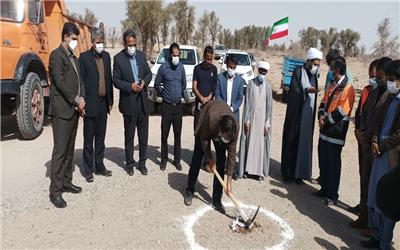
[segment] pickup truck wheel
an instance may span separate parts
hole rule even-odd
[[[38,137],[41,133],[43,129],[44,111],[45,106],[42,86],[41,85],[39,76],[36,73],[30,72],[27,76],[24,83],[20,87],[20,93],[17,104],[17,123],[19,131],[23,139],[34,139]]]

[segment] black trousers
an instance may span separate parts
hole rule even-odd
[[[320,169],[320,173],[322,192],[325,192],[326,197],[334,201],[338,200],[338,191],[340,182],[341,168],[341,154],[343,146],[336,144],[331,143],[321,139],[319,139],[318,150],[319,165]]]
[[[360,204],[361,212],[359,218],[362,222],[367,223],[368,223],[368,210],[367,203],[368,197],[369,183],[372,167],[373,162],[374,158],[372,154],[371,149],[370,147],[365,148],[360,145],[359,146],[359,162],[360,184]]]
[[[161,135],[161,162],[167,162],[168,158],[168,138],[171,125],[172,123],[174,135],[174,162],[179,163],[181,159],[181,142],[182,120],[182,109],[181,104],[174,105],[169,103],[163,102],[162,107]]]
[[[189,172],[188,177],[188,181],[187,192],[195,193],[195,184],[197,181],[204,153],[201,144],[200,137],[199,135],[195,137],[195,147],[193,153]],[[224,180],[225,173],[226,153],[227,148],[223,143],[214,141],[213,142],[216,152],[216,163],[217,171]],[[214,203],[220,203],[222,198],[223,192],[223,188],[216,177],[214,175],[213,186],[213,192],[212,197]]]
[[[104,158],[105,143],[105,139],[107,122],[107,104],[105,98],[99,97],[98,102],[98,111],[95,117],[89,117],[85,116],[84,121],[84,137],[83,160],[83,165],[87,176],[93,175],[93,171],[100,172],[106,169],[103,162]],[[94,141],[94,155],[93,152],[93,139]]]
[[[139,152],[139,167],[144,166],[147,159],[148,134],[149,119],[148,114],[143,113],[142,105],[135,105],[135,107],[131,107],[135,109],[135,110],[133,115],[124,115],[124,124],[125,150],[126,164],[127,168],[133,168],[134,162],[133,156],[134,152],[134,145],[133,145],[136,127],[138,132]]]
[[[57,117],[53,117],[51,123],[52,121],[53,138],[54,144],[52,153],[51,166],[51,176],[50,193],[54,195],[60,195],[64,186],[68,186],[72,183],[73,171],[74,171],[73,162],[76,135],[77,133],[78,122],[79,116],[76,111],[71,119],[62,119]]]

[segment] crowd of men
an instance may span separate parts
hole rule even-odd
[[[153,77],[144,53],[137,49],[138,38],[133,30],[127,29],[123,35],[124,49],[115,56],[112,71],[110,55],[104,49],[104,32],[94,27],[92,33],[92,48],[76,58],[74,54],[79,35],[79,28],[74,23],[64,23],[61,46],[51,53],[49,67],[52,83],[49,115],[51,116],[54,142],[51,165],[50,201],[58,208],[66,207],[67,203],[62,196],[63,192],[81,193],[82,189],[72,183],[73,159],[79,116],[83,117],[84,129],[83,165],[86,182],[94,182],[94,175],[111,176],[112,172],[103,164],[107,118],[113,108],[113,87],[120,91],[119,109],[123,116],[126,172],[133,176],[135,167],[144,175],[149,174],[146,166],[149,128],[149,111],[147,97],[147,87]],[[229,196],[232,191],[232,180],[251,176],[261,181],[269,175],[270,149],[272,126],[272,88],[265,78],[271,67],[268,62],[262,61],[257,64],[258,76],[247,83],[247,90],[244,97],[244,79],[235,72],[238,62],[234,55],[227,58],[227,70],[218,74],[217,69],[212,63],[214,50],[208,45],[204,50],[203,61],[194,68],[192,89],[196,97],[194,116],[194,147],[189,172],[184,202],[187,206],[191,205],[200,168],[204,165],[210,170],[215,168],[221,176],[227,176],[225,193]],[[330,69],[327,75],[324,98],[318,103],[318,82],[320,65],[323,58],[322,52],[310,47],[305,64],[294,69],[290,86],[282,142],[281,170],[284,181],[303,184],[305,180],[320,184],[321,189],[313,194],[321,198],[328,207],[337,203],[341,171],[341,155],[348,130],[355,98],[352,79],[345,60],[337,50],[332,50],[325,56]],[[396,217],[382,212],[388,209],[376,204],[387,197],[375,195],[381,191],[378,184],[381,177],[399,167],[400,149],[400,61],[384,57],[371,63],[369,70],[369,84],[363,89],[355,115],[355,135],[359,144],[360,182],[360,204],[350,209],[360,217],[349,225],[360,229],[369,239],[360,243],[367,248],[390,249]],[[168,159],[168,148],[167,141],[171,125],[174,133],[174,164],[178,172],[182,170],[181,162],[182,99],[186,84],[185,69],[180,61],[180,49],[178,44],[172,43],[166,61],[161,65],[155,78],[154,87],[163,101],[161,115],[161,171],[166,170]],[[314,125],[317,116],[320,131],[318,150],[320,177],[312,180],[313,143]],[[224,188],[214,177],[212,203],[217,212],[226,213],[221,200]],[[139,148],[139,162],[135,164],[133,143],[136,129],[138,134]],[[211,149],[211,141],[215,147],[216,157],[214,161]],[[237,143],[239,146],[239,161],[236,165]],[[242,119],[239,111],[243,105]]]

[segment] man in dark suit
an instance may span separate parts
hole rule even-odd
[[[238,137],[238,124],[236,123],[235,116],[230,107],[223,100],[215,100],[210,102],[202,108],[199,119],[195,129],[195,135],[199,136],[205,159],[208,163],[209,168],[212,169],[215,167],[215,162],[213,159],[211,151],[211,140],[213,142],[216,153],[216,167],[219,174],[223,179],[226,172],[227,177],[228,175],[225,193],[229,196],[232,191],[232,182],[233,166],[235,162],[237,141]],[[214,177],[212,201],[214,209],[222,213],[225,213],[225,209],[221,202],[223,189],[216,177]],[[194,173],[196,171],[189,171],[188,182],[184,203],[189,207],[192,203],[193,193],[195,192],[194,188],[197,177]],[[201,160],[196,161],[192,161],[190,168],[196,169],[200,168]],[[226,152],[228,153],[228,157],[226,157]]]
[[[84,123],[84,137],[83,160],[83,164],[85,172],[85,177],[87,182],[94,182],[93,173],[105,176],[111,176],[112,172],[106,169],[103,162],[104,156],[106,127],[107,123],[107,113],[111,111],[113,103],[113,90],[111,70],[111,62],[109,53],[104,50],[104,33],[98,28],[93,28],[92,33],[92,48],[81,54],[79,59],[81,76],[85,87],[85,97],[86,105]],[[95,153],[93,156],[93,138],[95,147]]]
[[[138,131],[139,147],[139,158],[138,169],[143,175],[147,175],[148,171],[145,164],[147,157],[148,135],[148,110],[147,87],[152,77],[152,75],[144,53],[136,49],[137,37],[135,33],[131,28],[124,32],[123,37],[125,48],[114,57],[113,78],[114,86],[120,90],[119,110],[123,114],[124,122],[124,126],[126,166],[127,173],[131,176],[134,174],[133,144],[135,131],[136,127]]]
[[[52,118],[52,124],[54,145],[52,155],[51,168],[50,200],[57,208],[64,208],[67,204],[62,196],[62,192],[80,193],[82,189],[72,183],[74,148],[78,124],[79,114],[84,115],[85,109],[84,93],[85,93],[83,84],[80,79],[79,62],[74,54],[74,50],[77,46],[78,42],[79,29],[74,23],[65,23],[62,32],[62,44],[51,53],[49,61],[49,68],[52,85],[49,112],[49,114]]]

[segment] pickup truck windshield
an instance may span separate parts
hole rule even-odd
[[[250,60],[248,55],[244,54],[227,54],[226,58],[225,59],[225,63],[224,61],[225,65],[227,62],[227,58],[230,56],[235,56],[237,58],[238,62],[237,66],[249,66],[250,64]]]
[[[18,22],[22,22],[24,18],[24,1],[22,0],[13,0],[15,1],[8,0],[2,1],[4,0],[0,1],[1,5],[0,6],[1,14],[0,18],[4,21]]]
[[[192,49],[181,49],[180,52],[180,62],[185,65],[196,65],[196,60],[195,51]],[[166,48],[162,50],[157,61],[157,64],[163,64],[166,60],[166,59],[170,57],[169,49]]]

